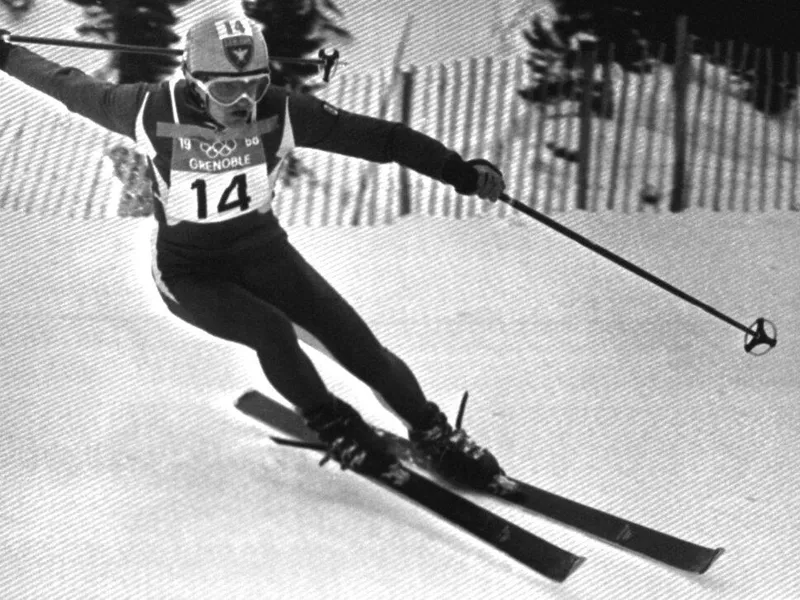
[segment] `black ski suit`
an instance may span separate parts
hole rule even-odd
[[[375,390],[411,427],[422,418],[426,399],[414,375],[404,362],[381,344],[358,314],[295,250],[271,209],[274,183],[282,160],[294,147],[313,148],[382,163],[393,161],[463,190],[476,187],[474,169],[436,140],[397,123],[349,113],[313,97],[272,86],[257,106],[255,120],[244,133],[231,134],[218,130],[194,101],[185,80],[148,84],[111,84],[91,77],[76,69],[62,67],[24,48],[11,45],[3,70],[26,84],[59,100],[70,110],[133,140],[149,160],[148,174],[152,182],[158,228],[153,258],[153,276],[164,302],[175,315],[217,337],[244,344],[255,350],[267,379],[286,399],[305,410],[330,400],[329,392],[307,355],[301,350],[292,322],[314,335],[344,368]]]

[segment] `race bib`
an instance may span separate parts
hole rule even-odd
[[[177,137],[172,140],[173,146],[169,197],[164,207],[168,222],[188,221],[196,223],[207,223],[225,221],[256,210],[265,212],[270,209],[273,187],[268,173],[266,157],[258,130],[254,128],[241,137],[216,140],[188,137]]]

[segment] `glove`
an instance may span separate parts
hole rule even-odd
[[[483,199],[487,199],[493,202],[497,201],[499,195],[505,191],[505,184],[502,172],[495,165],[488,161],[483,159],[474,159],[466,162],[470,165],[478,172],[476,190],[472,193]]]
[[[10,40],[10,31],[4,29],[0,29],[0,70],[4,70],[9,51],[11,47]]]
[[[455,153],[445,163],[442,173],[442,180],[452,185],[459,194],[472,195],[477,195],[482,198],[490,200],[494,202],[505,189],[505,185],[501,171],[489,161],[482,159],[476,159],[465,162]]]

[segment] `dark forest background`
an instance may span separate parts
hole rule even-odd
[[[788,0],[551,0],[557,17],[548,23],[534,15],[542,7],[542,0],[531,0],[529,24],[519,32],[529,44],[528,63],[533,83],[519,93],[532,103],[551,99],[558,84],[565,84],[568,93],[576,77],[579,40],[588,38],[597,43],[598,62],[611,62],[626,70],[648,75],[658,57],[669,65],[675,61],[675,21],[680,14],[687,15],[694,53],[707,55],[711,63],[730,64],[731,75],[747,85],[745,99],[762,112],[779,115],[796,102],[799,79],[797,54],[800,50],[800,1]],[[298,58],[315,57],[320,48],[351,39],[351,34],[339,23],[345,17],[333,0],[242,0],[244,13],[261,24],[272,55]],[[200,0],[63,0],[84,8],[84,21],[75,26],[79,32],[122,43],[134,43],[166,48],[181,43],[173,28],[178,22],[174,10]],[[148,81],[155,82],[170,76],[180,64],[176,58],[150,55],[115,54],[109,68],[118,82]],[[313,91],[317,84],[311,82],[318,72],[315,66],[274,63],[275,84]],[[35,0],[0,0],[15,18],[22,18]],[[769,67],[774,79],[770,86],[766,82]],[[663,58],[657,55],[663,44]],[[727,55],[729,42],[733,55]],[[788,82],[784,90],[783,74]],[[754,48],[762,49],[757,57]]]
[[[746,87],[745,100],[752,103],[757,110],[773,115],[785,112],[796,100],[798,81],[797,54],[800,50],[800,2],[785,0],[552,0],[557,16],[549,23],[533,15],[528,26],[522,33],[530,48],[527,63],[533,75],[533,83],[519,93],[528,101],[537,102],[550,100],[558,87],[553,83],[566,83],[567,90],[575,83],[579,41],[588,39],[595,43],[599,63],[611,62],[626,70],[645,75],[651,72],[658,51],[663,50],[663,63],[675,64],[676,22],[679,15],[686,15],[694,53],[706,55],[712,64],[730,64],[730,75],[740,80]],[[773,80],[769,85],[767,75],[771,67]],[[782,93],[786,74],[786,94]]]

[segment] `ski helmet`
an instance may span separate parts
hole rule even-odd
[[[215,77],[245,76],[269,73],[269,55],[265,39],[257,24],[241,14],[208,17],[193,25],[187,33],[184,61],[184,69],[196,79],[204,79]]]

